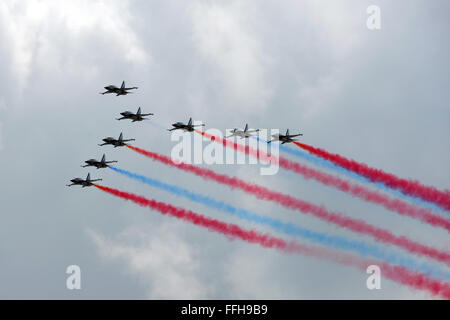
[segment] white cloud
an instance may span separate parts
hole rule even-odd
[[[268,62],[258,38],[247,25],[255,16],[255,9],[246,4],[236,2],[219,5],[215,3],[207,4],[197,2],[188,9],[192,21],[193,31],[193,40],[204,60],[208,62],[212,71],[211,77],[219,83],[221,88],[224,92],[224,99],[230,99],[230,108],[239,107],[235,104],[241,104],[249,108],[264,108],[267,100],[270,95],[270,88],[265,78],[265,63]]]
[[[306,119],[313,117],[316,115],[320,114],[333,106],[332,101],[339,93],[340,86],[338,81],[336,81],[339,76],[335,73],[336,74],[326,76],[318,79],[315,84],[311,85],[305,83],[299,86],[297,97],[300,104],[304,106],[304,113],[302,116]]]
[[[148,291],[148,298],[153,299],[198,299],[207,298],[209,288],[198,279],[199,271],[199,263],[194,250],[186,241],[178,236],[173,224],[167,224],[155,227],[148,226],[128,228],[115,240],[110,240],[92,230],[88,232],[103,256],[112,259],[122,259],[127,263],[131,271],[139,277]]]
[[[65,73],[69,71],[83,73],[96,70],[96,61],[100,58],[93,59],[89,65],[84,65],[76,59],[80,52],[80,48],[77,44],[91,37],[101,40],[108,45],[112,55],[120,55],[124,60],[139,64],[145,63],[149,60],[146,52],[142,49],[140,41],[130,25],[131,17],[127,8],[128,1],[90,1],[86,0],[72,1],[59,1],[55,0],[37,1],[21,1],[7,0],[0,3],[0,30],[2,30],[2,37],[9,48],[12,61],[12,69],[17,81],[17,85],[21,88],[25,87],[34,63],[42,68]],[[93,56],[100,54],[94,48],[84,47],[83,52]]]
[[[364,3],[356,6],[354,2],[350,1],[336,2],[331,2],[327,0],[310,0],[305,2],[299,2],[293,1],[293,7],[287,7],[297,18],[299,12],[303,12],[302,17],[305,18],[304,26],[309,28],[315,37],[310,39],[312,43],[308,43],[305,45],[319,45],[323,52],[328,54],[331,61],[338,61],[352,52],[361,39],[362,34],[367,30],[365,24],[366,20]],[[326,52],[323,48],[327,48]]]
[[[230,295],[236,299],[281,299],[286,298],[281,287],[273,283],[277,281],[269,281],[266,279],[270,279],[271,267],[273,267],[268,259],[262,261],[260,255],[254,251],[242,249],[235,252],[228,261],[228,268],[225,269],[225,276],[230,286]],[[271,251],[264,256],[273,258]]]

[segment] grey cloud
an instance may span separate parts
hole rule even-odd
[[[154,163],[125,149],[100,148],[96,145],[104,136],[123,134],[136,139],[136,145],[169,155],[172,146],[166,133],[144,123],[133,125],[112,120],[120,111],[142,109],[155,114],[155,121],[168,127],[172,122],[192,117],[220,130],[248,124],[253,127],[299,130],[304,134],[303,141],[342,154],[405,177],[412,177],[441,188],[448,188],[450,159],[448,91],[449,55],[447,1],[378,1],[382,11],[382,30],[370,31],[365,27],[366,7],[373,2],[333,1],[276,2],[208,1],[181,2],[115,1],[81,1],[3,2],[0,6],[0,58],[3,63],[0,78],[0,172],[1,223],[0,228],[0,298],[147,298],[178,297],[177,286],[192,288],[179,295],[209,298],[429,298],[424,294],[386,280],[380,292],[369,291],[364,287],[366,275],[359,271],[300,256],[285,255],[217,235],[126,202],[92,189],[64,188],[69,178],[88,174],[103,178],[106,185],[165,201],[219,219],[264,231],[271,230],[242,222],[104,170],[86,170],[79,167],[82,161],[105,153],[121,167],[171,183],[176,183],[232,204],[320,231],[358,239],[362,237],[270,203],[262,203],[249,196]],[[260,177],[256,166],[214,166],[216,171],[239,176],[279,190],[289,190],[296,196],[442,248],[448,247],[448,235],[326,187],[281,170],[276,176]],[[65,268],[70,264],[80,264],[84,276],[82,292],[69,292],[65,287]],[[97,93],[106,85],[124,81],[139,88],[135,94],[124,97],[102,96]]]

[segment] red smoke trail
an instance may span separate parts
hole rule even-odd
[[[270,190],[264,187],[255,184],[251,184],[237,178],[217,173],[211,170],[183,163],[174,163],[169,157],[141,149],[133,146],[127,145],[127,147],[151,159],[162,163],[166,165],[180,169],[184,171],[192,173],[205,179],[215,181],[233,188],[239,189],[256,196],[257,198],[275,202],[287,208],[310,214],[323,220],[353,231],[362,234],[371,236],[377,240],[400,247],[412,253],[432,258],[450,265],[450,253],[446,252],[442,252],[433,248],[420,244],[403,236],[399,237],[394,235],[388,231],[368,224],[361,220],[346,217],[339,213],[334,213],[330,212],[323,207],[312,204],[294,197]]]
[[[428,209],[417,207],[405,201],[392,198],[388,196],[342,179],[338,177],[334,176],[286,159],[279,157],[279,165],[283,168],[303,175],[307,179],[311,178],[324,184],[333,187],[369,202],[380,205],[396,213],[420,220],[436,227],[444,228],[450,233],[450,219],[434,214]],[[198,133],[211,140],[222,144],[227,147],[233,148],[238,151],[259,159],[268,163],[270,158],[274,158],[276,156],[270,156],[258,150],[215,136],[213,136],[198,130],[194,130]]]
[[[292,253],[303,254],[332,261],[338,263],[359,268],[365,271],[367,266],[373,264],[379,265],[383,273],[387,278],[419,290],[425,290],[434,295],[439,295],[450,300],[450,284],[429,278],[422,274],[408,270],[405,268],[382,263],[372,260],[364,260],[348,254],[339,254],[324,248],[302,245],[293,241],[288,242],[280,238],[274,237],[268,234],[264,234],[256,231],[243,229],[237,225],[223,222],[215,219],[209,218],[191,211],[175,207],[169,204],[148,199],[131,193],[125,192],[99,185],[93,185],[97,188],[108,193],[126,200],[130,200],[141,206],[145,206],[160,212],[205,228],[211,231],[217,232],[232,238],[237,238],[250,243],[255,243],[267,248],[273,248],[288,253]]]
[[[372,168],[363,163],[359,163],[351,159],[346,158],[337,154],[332,154],[322,149],[313,147],[302,143],[294,142],[299,147],[311,153],[346,169],[365,177],[373,182],[381,182],[392,189],[396,189],[407,195],[420,198],[426,201],[431,202],[446,210],[450,210],[450,191],[448,190],[442,191],[435,188],[435,187],[423,185],[418,181],[403,179],[379,169]]]

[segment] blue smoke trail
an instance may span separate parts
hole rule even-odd
[[[165,130],[167,129],[163,126],[157,123],[152,120],[148,119],[145,120],[148,120],[144,122],[147,123],[154,127],[158,128],[159,129]]]
[[[436,205],[411,196],[406,195],[397,190],[388,187],[380,182],[373,182],[365,177],[361,176],[354,172],[341,167],[336,165],[331,162],[306,152],[299,149],[293,149],[287,146],[279,144],[280,149],[292,155],[303,159],[319,167],[327,169],[332,170],[338,173],[346,176],[365,184],[370,184],[381,190],[391,194],[396,197],[413,203],[421,206],[428,209],[441,213],[450,214],[450,213],[444,210]],[[265,140],[255,136],[251,137],[258,141],[267,142]]]
[[[194,193],[185,189],[156,180],[121,169],[109,165],[110,169],[121,174],[146,184],[171,193],[178,196],[186,198],[190,200],[245,220],[269,226],[278,231],[288,235],[301,237],[312,241],[318,243],[338,249],[353,251],[364,257],[371,256],[388,262],[394,265],[400,265],[407,268],[413,269],[431,276],[450,280],[450,274],[439,270],[431,266],[419,263],[409,258],[386,252],[380,248],[360,241],[351,241],[341,237],[328,235],[312,231],[290,223],[285,223],[279,220],[253,213],[244,209],[234,207],[221,201],[215,200],[209,197]]]

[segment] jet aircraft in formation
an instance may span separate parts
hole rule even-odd
[[[276,141],[280,141],[281,143],[282,144],[289,143],[297,140],[292,138],[299,136],[302,136],[303,134],[290,135],[289,133],[289,129],[288,128],[285,135],[279,134],[276,134],[272,135],[273,139],[267,142],[270,143]]]
[[[114,137],[108,137],[101,140],[105,142],[101,144],[99,144],[99,146],[108,145],[112,145],[115,147],[119,147],[123,146],[128,145],[128,144],[124,142],[135,141],[135,139],[123,139],[123,135],[121,132],[120,135],[118,139],[112,138]]]
[[[238,136],[242,139],[251,137],[252,135],[251,133],[259,132],[260,130],[261,129],[251,130],[249,132],[248,128],[248,124],[246,124],[244,130],[240,130],[236,128],[235,128],[231,131],[231,135],[225,138],[229,138],[233,136]]]
[[[142,114],[140,106],[136,113],[125,111],[120,113],[122,117],[115,120],[120,120],[129,119],[133,122],[147,120],[146,116],[150,116],[155,115],[152,113]],[[116,93],[116,96],[129,94],[131,90],[138,89],[138,87],[132,87],[126,88],[124,80],[120,88],[113,85],[111,85],[104,87],[107,91],[100,94]],[[103,143],[98,146],[111,145],[118,147],[129,145],[125,142],[134,141],[136,139],[123,139],[123,135],[121,132],[118,139],[109,137],[102,139]],[[289,129],[287,129],[285,134],[276,134],[272,135],[273,139],[267,142],[269,143],[279,141],[283,144],[296,141],[295,137],[301,136],[304,134],[299,134],[289,135]],[[178,122],[172,124],[172,128],[167,131],[182,130],[186,132],[193,132],[195,127],[202,126],[206,124],[194,125],[190,117],[188,123]],[[246,124],[244,130],[234,128],[226,139],[237,135],[240,139],[252,137],[252,133],[260,132],[260,129],[252,130],[248,130],[248,124]],[[118,161],[106,161],[104,153],[100,161],[93,159],[85,160],[86,165],[82,165],[81,167],[87,167],[92,166],[98,169],[108,167],[110,163],[114,163]],[[103,180],[101,179],[90,180],[90,174],[88,174],[86,179],[78,178],[71,179],[71,184],[66,186],[79,185],[83,187],[88,187],[93,185],[94,182]]]
[[[120,114],[123,116],[120,118],[116,118],[116,120],[131,119],[132,121],[133,122],[147,120],[146,116],[155,115],[152,113],[142,114],[141,112],[141,108],[139,107],[136,114],[133,113],[129,111],[121,112]]]
[[[97,179],[91,180],[90,178],[90,174],[89,172],[86,178],[86,179],[79,178],[75,178],[70,180],[72,183],[65,186],[79,185],[81,185],[84,189],[84,187],[88,187],[93,185],[93,182],[100,181],[103,179]]]
[[[133,92],[129,92],[129,90],[138,89],[138,87],[128,87],[130,88],[125,87],[125,81],[123,81],[121,87],[119,88],[114,85],[111,85],[104,87],[107,91],[101,93],[102,95],[111,93],[115,93],[117,95],[115,96],[126,95],[131,93]]]
[[[116,163],[119,161],[106,161],[105,154],[103,154],[102,159],[99,161],[95,159],[90,159],[85,161],[86,165],[80,166],[83,167],[87,167],[92,166],[98,168],[96,169],[102,168],[106,168],[111,163]]]
[[[194,127],[201,126],[205,126],[205,124],[195,125],[192,124],[192,118],[190,118],[187,125],[181,122],[177,122],[172,124],[172,126],[175,128],[169,129],[167,130],[170,131],[171,131],[179,129],[179,130],[183,130],[186,132],[192,132],[194,131]]]

